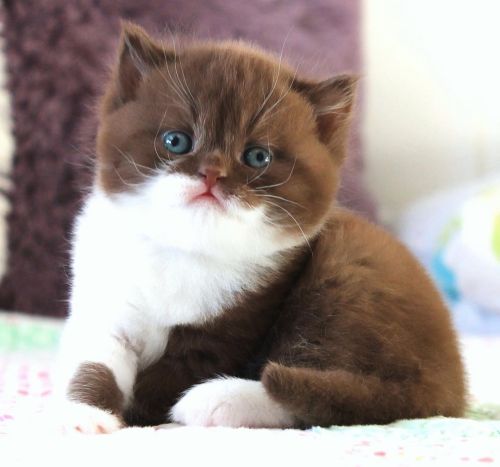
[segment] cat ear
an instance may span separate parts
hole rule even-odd
[[[121,42],[119,50],[118,65],[116,71],[117,98],[121,104],[134,99],[138,88],[141,82],[154,68],[162,65],[171,60],[175,60],[175,54],[173,50],[167,49],[159,44],[153,39],[139,26],[128,22],[122,22],[122,27]]]
[[[295,88],[305,96],[314,107],[318,130],[321,141],[330,146],[344,134],[348,127],[352,113],[358,77],[350,75],[340,75],[321,82],[298,81],[294,84]]]

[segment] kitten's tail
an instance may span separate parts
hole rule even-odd
[[[264,370],[261,380],[269,395],[294,415],[302,426],[329,426],[333,424],[346,425],[372,423],[387,423],[403,418],[417,418],[440,414],[460,416],[461,408],[442,410],[436,406],[436,388],[424,387],[421,383],[411,382],[391,382],[383,381],[377,376],[357,374],[342,369],[322,370],[308,368],[288,367],[275,363],[269,363]]]

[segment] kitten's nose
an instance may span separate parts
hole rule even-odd
[[[199,170],[199,174],[201,178],[203,178],[206,185],[209,190],[217,183],[217,181],[226,176],[224,171],[220,168],[211,166],[202,166]]]

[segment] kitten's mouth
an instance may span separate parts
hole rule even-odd
[[[224,208],[225,204],[225,199],[223,195],[214,189],[206,189],[204,186],[201,191],[195,192],[188,196],[188,204],[206,204],[222,208]]]
[[[219,200],[216,198],[212,192],[206,192],[204,193],[196,196],[190,201],[193,202],[203,201],[210,202],[220,204]]]

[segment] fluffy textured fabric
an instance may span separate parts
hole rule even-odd
[[[60,321],[0,313],[0,460],[4,466],[80,466],[103,465],[103,459],[113,459],[113,465],[128,466],[144,465],[145,459],[161,459],[168,456],[169,461],[179,461],[180,465],[233,466],[238,458],[238,465],[250,466],[266,464],[294,466],[313,465],[354,466],[394,466],[497,465],[500,458],[500,381],[491,377],[491,366],[485,365],[484,355],[489,355],[492,362],[500,358],[500,338],[463,338],[462,343],[471,383],[472,405],[467,417],[460,419],[437,417],[427,419],[405,420],[388,425],[318,428],[307,430],[281,430],[211,427],[182,427],[170,424],[159,427],[127,428],[111,435],[83,436],[65,436],[52,432],[50,423],[44,415],[44,409],[48,406],[53,385],[54,357],[61,329]]]
[[[265,0],[246,1],[146,0],[89,1],[73,0],[12,0],[3,2],[3,15],[17,145],[13,172],[12,209],[9,220],[9,268],[0,288],[0,307],[42,314],[64,315],[66,311],[68,238],[74,216],[81,198],[81,189],[89,182],[89,171],[84,168],[92,145],[82,144],[81,125],[92,113],[99,87],[117,43],[120,18],[131,19],[160,34],[170,30],[183,32],[200,37],[232,37],[250,40],[279,53],[286,39],[284,54],[299,66],[300,70],[322,76],[346,70],[359,71],[359,2],[338,0],[291,1]],[[354,135],[351,156],[346,169],[340,200],[353,208],[373,217],[373,207],[362,188],[360,177],[359,139]]]
[[[6,270],[8,253],[7,236],[7,217],[10,207],[10,203],[7,194],[10,187],[10,174],[14,150],[14,140],[12,132],[11,103],[10,94],[6,87],[6,66],[4,52],[4,42],[0,37],[0,279]]]

